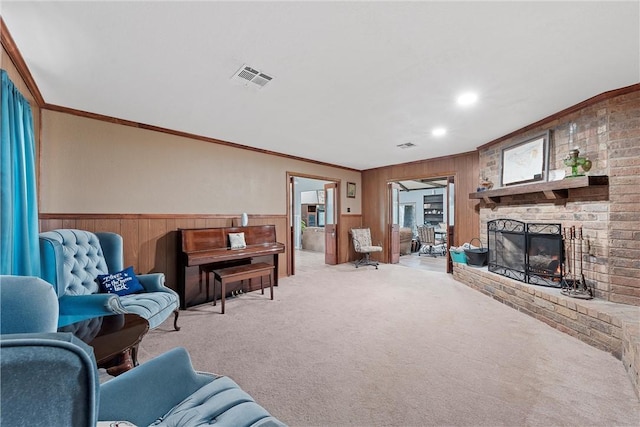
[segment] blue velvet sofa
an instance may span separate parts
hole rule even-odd
[[[2,317],[0,340],[0,379],[2,377],[0,399],[0,426],[56,426],[93,427],[101,420],[107,426],[112,421],[127,421],[137,426],[178,426],[183,427],[211,425],[241,427],[279,427],[285,425],[270,414],[228,377],[194,371],[186,349],[178,347],[101,384],[92,349],[70,333],[57,333],[57,296],[49,284],[36,277],[0,276],[0,313]]]
[[[60,309],[59,327],[81,320],[101,315],[131,313],[137,314],[148,320],[151,330],[164,322],[173,312],[174,316],[174,329],[179,330],[177,325],[179,302],[178,294],[166,286],[164,273],[140,274],[136,276],[144,288],[143,292],[122,296],[101,292],[96,280],[99,275],[112,274],[124,270],[123,259],[123,238],[116,233],[104,232],[93,233],[88,231],[72,229],[60,229],[41,233],[40,234],[41,277],[53,286],[58,296]]]

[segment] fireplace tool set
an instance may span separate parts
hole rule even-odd
[[[592,299],[594,295],[592,287],[587,284],[585,278],[583,268],[583,245],[584,241],[581,227],[576,229],[575,225],[562,230],[563,234],[563,241],[565,248],[565,255],[566,259],[565,266],[565,274],[562,280],[562,288],[561,293],[568,296],[583,299]]]

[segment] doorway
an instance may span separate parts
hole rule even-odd
[[[322,264],[337,264],[335,258],[337,251],[337,236],[335,232],[337,217],[337,191],[339,181],[327,178],[288,174],[289,188],[289,204],[290,244],[291,250],[289,266],[289,274],[293,275],[298,270],[302,270],[308,267],[315,267]]]
[[[455,224],[454,205],[455,190],[453,176],[441,176],[397,181],[393,183],[399,187],[398,197],[399,253],[398,263],[407,267],[442,272],[452,272],[452,266],[448,251],[449,243],[454,241]],[[435,243],[426,239],[426,226],[434,229]]]

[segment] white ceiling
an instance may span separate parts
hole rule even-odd
[[[355,2],[218,2],[38,2],[2,0],[0,12],[47,103],[147,124],[357,169],[371,168],[466,152],[600,93],[640,82],[640,1],[450,2],[423,1]],[[244,63],[275,78],[262,89],[236,84],[231,78]],[[480,100],[472,107],[462,108],[456,105],[456,95],[469,89],[477,92]],[[437,139],[430,134],[435,126],[445,126],[449,133]],[[397,145],[412,142],[416,147],[401,150]]]

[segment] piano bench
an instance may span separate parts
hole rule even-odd
[[[243,282],[245,280],[259,277],[260,281],[261,293],[264,294],[263,278],[269,275],[270,295],[270,299],[273,301],[274,265],[262,262],[261,263],[249,264],[234,266],[210,271],[214,275],[213,288],[213,305],[216,305],[215,293],[216,287],[216,282],[221,282],[221,313],[225,314],[225,307],[226,285],[228,283],[239,281]],[[209,270],[206,272],[207,290],[209,283]]]

